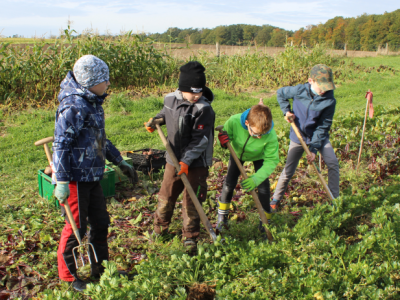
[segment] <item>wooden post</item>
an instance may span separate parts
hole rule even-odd
[[[386,43],[386,47],[385,54],[388,55],[389,53],[389,48],[388,43]]]
[[[365,133],[366,123],[368,111],[368,107],[371,100],[371,99],[368,95],[371,91],[369,88],[367,95],[366,107],[365,112],[364,122],[363,127],[362,136],[360,144],[360,147],[358,159],[356,170],[357,173],[359,168],[362,153],[364,137]]]
[[[220,57],[220,47],[219,42],[216,42],[216,56],[219,57]]]
[[[344,51],[343,55],[346,56],[347,56],[347,43],[345,43],[344,47]]]

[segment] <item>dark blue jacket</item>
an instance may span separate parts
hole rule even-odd
[[[321,96],[315,95],[311,92],[311,87],[309,83],[305,83],[292,87],[284,87],[277,90],[277,99],[284,115],[289,111],[295,114],[295,123],[301,132],[304,140],[309,147],[311,152],[316,153],[320,150],[325,139],[329,138],[329,132],[335,111],[336,101],[333,90],[328,91]],[[291,127],[290,136],[291,141],[300,144],[300,142],[292,128]],[[289,99],[293,99],[293,107],[291,110]]]
[[[100,181],[103,176],[105,165],[105,159],[117,164],[123,160],[120,153],[110,141],[106,138],[104,112],[102,106],[105,96],[100,97],[79,85],[75,80],[72,72],[69,72],[61,84],[61,88],[58,98],[60,104],[57,110],[56,115],[53,150],[53,160],[56,173],[56,177],[58,181],[70,181],[87,182]]]

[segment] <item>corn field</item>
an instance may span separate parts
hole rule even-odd
[[[71,35],[72,30],[67,29],[64,41],[47,44],[43,42],[30,45],[24,47],[12,46],[8,43],[0,43],[0,104],[11,106],[39,106],[56,104],[57,95],[59,91],[59,84],[74,64],[82,55],[93,54],[104,60],[110,68],[110,79],[112,86],[112,90],[129,90],[134,95],[155,94],[159,96],[177,86],[179,70],[184,61],[166,54],[166,49],[155,49],[152,39],[128,33],[113,40],[106,40],[97,36],[89,36],[74,40]],[[303,47],[295,47],[287,46],[284,51],[274,56],[269,56],[262,53],[247,53],[243,55],[224,55],[217,57],[201,50],[197,56],[191,56],[188,60],[199,60],[206,68],[208,84],[211,88],[219,88],[231,93],[237,94],[250,87],[257,88],[272,89],[283,86],[293,85],[307,81],[310,69],[316,64],[321,63],[327,64],[333,68],[335,81],[339,83],[352,78],[355,72],[369,72],[363,67],[354,65],[350,60],[344,60],[339,57],[328,55],[323,47],[317,47],[310,50]]]

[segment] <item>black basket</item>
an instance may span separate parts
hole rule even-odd
[[[154,172],[158,172],[166,163],[166,151],[162,150],[153,149],[145,148],[146,149],[141,149],[127,152],[127,156],[132,159],[133,165],[136,169],[145,173]],[[147,152],[150,150],[154,153],[149,155],[143,154],[143,152]]]

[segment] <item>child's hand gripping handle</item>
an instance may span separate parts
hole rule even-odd
[[[226,144],[236,164],[239,169],[244,180],[248,179],[248,177],[241,163],[234,150],[229,141],[228,140]],[[268,223],[265,213],[257,194],[255,190],[252,190],[251,193],[254,200],[259,213],[259,215],[263,223],[267,225]],[[265,228],[268,239],[272,242],[273,240],[272,234],[270,232],[267,228]],[[221,134],[223,131],[223,125],[220,125],[215,128],[215,130],[220,132]]]

